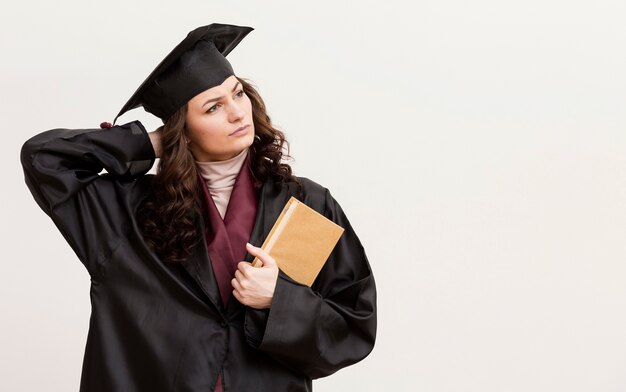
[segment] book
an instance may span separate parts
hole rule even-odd
[[[291,278],[300,283],[311,286],[333,250],[344,231],[343,228],[292,196],[286,204],[261,247],[276,261],[279,268]],[[251,265],[261,267],[262,263],[256,256]]]

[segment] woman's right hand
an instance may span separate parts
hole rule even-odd
[[[163,126],[161,126],[152,132],[149,132],[148,135],[150,138],[155,154],[156,158],[160,158],[162,150],[161,147],[161,140],[163,128]]]

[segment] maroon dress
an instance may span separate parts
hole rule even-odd
[[[231,297],[233,289],[231,281],[235,276],[238,263],[244,260],[247,253],[245,244],[249,239],[255,222],[258,198],[255,188],[250,166],[250,155],[248,154],[245,159],[235,181],[223,220],[205,184],[205,180],[198,174],[199,189],[203,196],[205,210],[204,217],[210,223],[205,225],[206,229],[206,241],[213,271],[218,285],[224,308],[226,308]],[[221,370],[215,388],[215,392],[223,392]]]

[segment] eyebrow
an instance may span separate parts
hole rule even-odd
[[[203,107],[208,103],[210,102],[219,100],[223,98],[223,96],[219,96],[221,97],[212,98],[207,100],[202,106]],[[232,88],[232,92],[234,92],[240,84],[240,82],[237,82],[233,89]]]

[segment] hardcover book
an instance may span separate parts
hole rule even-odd
[[[343,233],[344,229],[327,218],[292,196],[286,204],[261,247],[273,257],[282,271],[297,282],[311,286]],[[251,265],[261,267],[262,263],[256,256]]]

